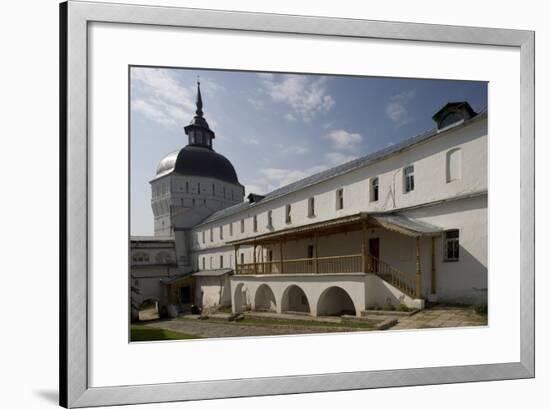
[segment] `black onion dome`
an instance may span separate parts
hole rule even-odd
[[[157,177],[173,172],[183,175],[213,178],[227,182],[240,185],[235,169],[229,160],[222,155],[206,147],[189,145],[178,151],[169,154],[161,161],[157,170]]]

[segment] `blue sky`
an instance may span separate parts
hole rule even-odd
[[[487,107],[487,82],[432,80],[242,72],[187,69],[132,67],[131,72],[130,119],[131,123],[130,190],[131,235],[153,235],[153,217],[150,205],[150,180],[154,177],[157,164],[163,156],[186,145],[188,141],[183,128],[194,117],[197,75],[200,77],[205,117],[216,134],[214,149],[225,156],[233,163],[240,181],[246,188],[246,193],[264,193],[320,171],[378,150],[433,128],[432,115],[448,101],[468,101],[476,111]]]

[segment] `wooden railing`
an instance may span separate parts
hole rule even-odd
[[[373,273],[402,291],[411,297],[415,297],[416,287],[415,276],[401,271],[385,262],[376,258],[371,255],[367,255],[366,266],[367,271]]]
[[[328,257],[309,258],[285,260],[277,260],[269,262],[261,262],[241,264],[237,265],[237,274],[315,274],[319,273],[323,274],[332,273],[346,273],[363,272],[363,257],[360,255],[351,255]]]
[[[284,260],[278,260],[267,262],[262,262],[239,264],[236,269],[236,274],[243,275],[268,274],[331,274],[365,272],[373,273],[405,293],[411,297],[415,297],[415,291],[416,284],[414,275],[403,272],[387,263],[368,254],[364,257],[361,253],[352,255]]]

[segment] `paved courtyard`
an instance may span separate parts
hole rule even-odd
[[[479,314],[475,312],[472,308],[436,306],[429,309],[422,310],[411,316],[399,317],[397,325],[393,326],[390,330],[403,329],[447,328],[452,327],[484,326],[487,325],[487,315]]]
[[[387,320],[397,320],[396,324],[391,326],[388,330],[462,327],[487,325],[487,315],[478,314],[472,308],[437,306],[417,312],[412,315],[402,315],[386,314],[379,312],[375,315],[369,315],[366,322],[353,323],[340,321],[337,317],[324,318],[322,323],[309,317],[299,316],[292,317],[285,316],[285,320],[274,320],[274,314],[266,313],[254,314],[246,317],[244,321],[232,322],[222,319],[212,319],[204,320],[181,318],[151,322],[146,326],[179,332],[203,338],[236,337],[320,333],[360,331],[376,330],[378,324]],[[365,326],[371,324],[370,329]]]

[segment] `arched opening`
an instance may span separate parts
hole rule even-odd
[[[159,300],[155,298],[150,298],[142,301],[138,308],[138,317],[140,321],[145,321],[158,319],[160,318],[159,307]]]
[[[296,285],[292,285],[287,288],[283,294],[281,306],[282,306],[282,312],[310,313],[310,308],[308,299],[305,293],[301,288]]]
[[[236,286],[234,297],[234,304],[235,312],[241,312],[246,311],[251,309],[251,299],[250,292],[246,284],[241,283]]]
[[[339,287],[330,287],[322,293],[319,299],[317,309],[317,314],[320,316],[329,316],[352,315],[356,315],[356,310],[352,299],[346,291]]]
[[[262,284],[256,291],[255,300],[255,311],[265,311],[276,312],[276,302],[274,294],[270,287],[266,284]]]

